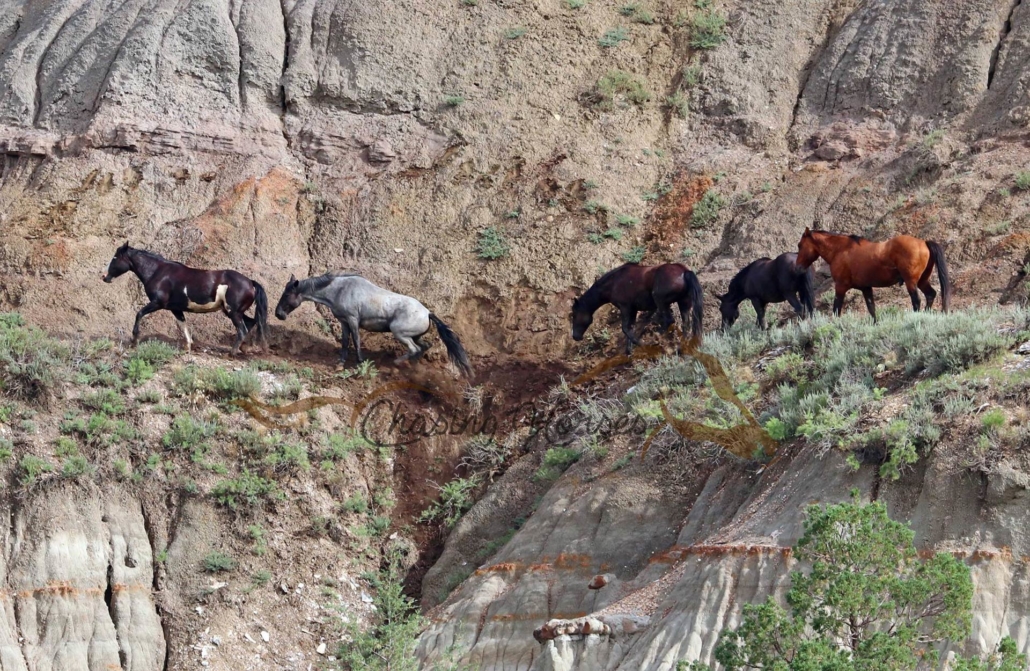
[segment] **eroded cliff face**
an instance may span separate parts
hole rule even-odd
[[[133,281],[104,286],[98,280],[116,246],[126,240],[196,266],[234,267],[262,282],[274,297],[287,278],[345,267],[420,299],[455,326],[486,376],[502,354],[537,362],[579,356],[566,339],[567,299],[639,245],[647,262],[685,260],[719,291],[744,261],[793,249],[805,225],[881,237],[903,231],[945,243],[960,306],[995,301],[1018,283],[1029,239],[1027,200],[1014,192],[1013,174],[1025,167],[1030,6],[1010,0],[945,2],[832,0],[717,2],[714,9],[728,18],[725,42],[707,52],[689,46],[694,5],[663,0],[645,4],[656,20],[635,23],[614,0],[590,0],[578,10],[559,0],[346,2],[242,0],[8,1],[0,15],[0,304],[57,333],[124,338],[143,296]],[[515,464],[455,531],[422,590],[428,607],[445,598],[455,574],[477,570],[440,608],[419,649],[427,665],[457,650],[478,669],[667,668],[677,659],[707,659],[720,628],[736,621],[740,605],[783,588],[804,502],[843,500],[852,486],[888,499],[895,514],[913,519],[922,547],[950,546],[976,555],[977,627],[969,646],[989,647],[1005,632],[1027,647],[1023,472],[978,482],[935,463],[894,487],[872,484],[871,470],[852,475],[836,457],[800,451],[761,472],[713,461],[680,463],[673,482],[629,470],[586,480],[574,469],[551,490],[497,557],[482,565],[483,546],[533,509],[535,463]],[[155,603],[195,585],[192,569],[175,570],[176,542],[142,543],[177,524],[147,525],[163,509],[205,539],[219,513],[200,504],[151,501],[108,489],[85,497],[47,489],[23,500],[10,497],[3,570],[9,593],[0,630],[2,668],[131,668],[184,664],[203,628],[167,615],[194,608],[189,598],[164,613]],[[273,341],[283,355],[326,357],[329,348],[312,309],[273,330]],[[537,643],[532,631],[551,618],[575,620],[590,614],[615,634]],[[610,110],[596,104],[595,84],[616,69],[637,76],[651,98],[640,105],[617,97]],[[229,328],[219,317],[195,317],[190,322],[204,346],[225,349]],[[709,225],[690,226],[692,207],[712,187],[727,203]],[[478,236],[490,226],[502,232],[511,252],[494,262],[477,257]],[[175,334],[170,315],[146,321],[143,334]],[[274,613],[293,623],[309,616],[293,591],[294,604]],[[684,119],[665,101],[681,90],[691,110]],[[628,39],[603,48],[598,39],[620,26]],[[169,555],[154,581],[153,552],[159,546]],[[280,657],[272,664],[303,669],[310,659]],[[280,549],[286,566],[308,545]],[[880,302],[904,304],[908,298],[885,290]],[[607,587],[588,591],[590,578],[606,574]],[[310,507],[332,511],[329,498]]]

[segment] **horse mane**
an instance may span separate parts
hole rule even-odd
[[[731,297],[742,291],[742,286],[750,270],[758,263],[772,260],[768,257],[762,257],[754,260],[742,269],[732,278],[727,290],[726,295]]]
[[[319,290],[325,288],[335,280],[339,278],[348,277],[360,277],[360,273],[347,271],[349,272],[331,272],[318,276],[311,277],[301,281],[306,290]]]
[[[822,233],[833,236],[842,237],[847,237],[852,241],[858,243],[868,241],[866,238],[855,234],[848,234],[832,231],[817,229],[813,229],[812,233]]]
[[[164,263],[169,263],[179,265],[184,265],[181,262],[170,260],[155,252],[148,250],[130,247],[127,251],[136,253],[151,259],[163,262]]]

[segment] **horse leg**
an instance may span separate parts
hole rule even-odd
[[[364,358],[361,352],[361,343],[359,331],[359,323],[357,317],[347,316],[347,320],[356,353],[356,359],[359,364],[363,362]]]
[[[340,367],[345,366],[348,358],[351,338],[350,335],[350,328],[346,320],[342,318],[338,318],[341,326],[341,336],[340,340],[341,344],[340,357]]]
[[[240,314],[237,310],[236,312],[228,312],[227,315],[231,320],[237,331],[237,336],[231,351],[231,355],[234,357],[239,355],[240,351],[240,347],[247,335],[247,329],[244,321]]]
[[[845,298],[848,288],[840,286],[835,286],[835,296],[832,313],[836,317],[840,316]]]
[[[172,311],[176,319],[181,332],[186,342],[185,350],[187,354],[191,353],[192,344],[192,339],[182,311]]]
[[[918,288],[923,293],[926,298],[926,303],[925,310],[929,312],[937,295],[936,291],[929,282],[929,273],[926,273],[920,280],[918,284]],[[913,297],[913,301],[916,301],[915,297]],[[914,296],[914,292],[911,292]]]
[[[620,308],[622,326],[622,330],[626,338],[626,354],[629,355],[632,353],[632,346],[641,342],[634,337],[632,329],[636,319],[637,311],[628,307],[626,308]]]
[[[409,336],[402,335],[394,333],[395,338],[408,348],[408,353],[396,359],[394,362],[397,365],[416,358],[420,358],[423,353],[422,348],[416,344],[415,340]]]
[[[875,323],[877,322],[873,293],[871,288],[863,288],[862,291],[867,308]]]
[[[132,333],[132,345],[134,346],[138,343],[140,325],[142,318],[147,315],[164,308],[157,301],[152,300],[137,312]]]
[[[752,297],[751,302],[757,314],[757,323],[760,329],[765,330],[767,327],[765,321],[766,306],[767,304],[759,299],[753,298]]]
[[[791,306],[801,319],[805,319],[805,311],[797,295],[792,292],[786,292],[786,300]]]

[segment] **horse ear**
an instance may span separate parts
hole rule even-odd
[[[803,236],[805,236],[806,237],[811,235],[811,230],[810,228],[806,226]]]
[[[288,281],[288,284],[292,284],[291,285],[297,282],[295,275],[291,274],[291,275]]]

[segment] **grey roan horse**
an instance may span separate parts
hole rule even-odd
[[[431,345],[421,339],[430,329],[431,323],[435,325],[446,347],[450,360],[467,376],[471,376],[471,369],[466,352],[455,333],[416,299],[383,289],[355,273],[329,274],[302,280],[295,279],[292,275],[276,307],[276,317],[283,320],[304,301],[311,301],[327,306],[342,326],[341,364],[345,365],[352,339],[359,363],[362,359],[359,329],[374,332],[390,332],[408,349],[408,353],[396,360],[397,364],[409,360],[419,360]]]

